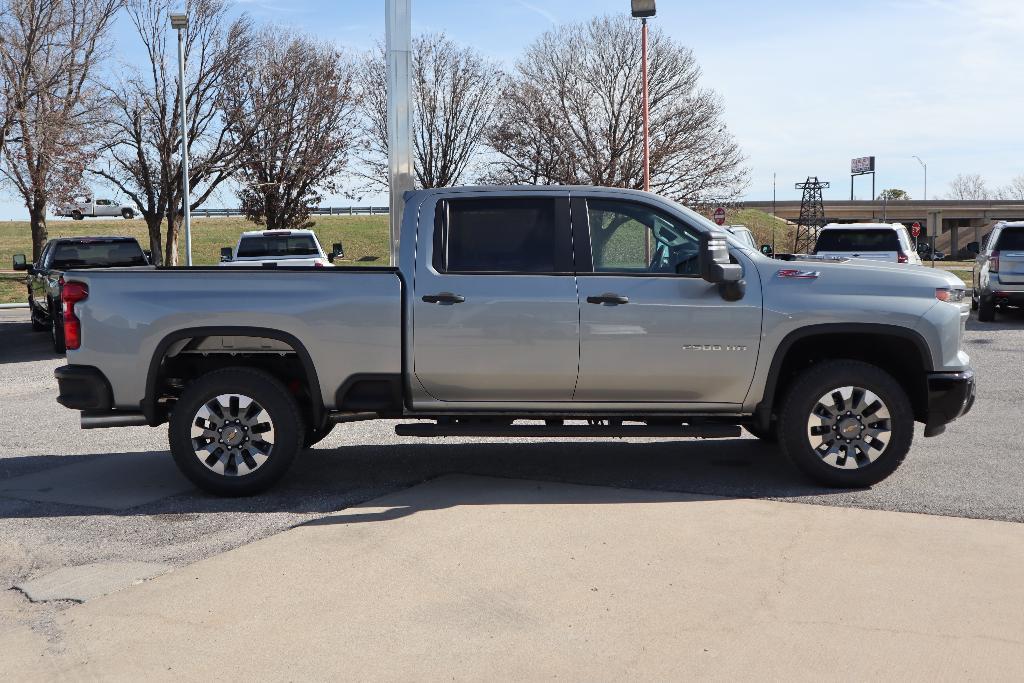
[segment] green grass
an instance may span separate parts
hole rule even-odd
[[[340,241],[345,246],[346,259],[343,263],[388,264],[388,216],[321,216],[316,218],[314,228],[323,247],[329,252],[332,243]],[[243,218],[195,218],[192,225],[193,259],[195,265],[209,265],[218,263],[220,247],[236,245],[240,232],[259,228]],[[48,223],[49,238],[68,236],[99,235],[123,235],[137,238],[144,249],[150,246],[145,222],[141,219],[127,220],[120,219],[71,221],[51,219]],[[25,221],[0,222],[0,269],[10,269],[13,253],[31,254],[31,240],[29,223]],[[179,263],[184,264],[184,234],[179,237]]]
[[[332,243],[342,242],[346,258],[337,265],[385,265],[389,264],[388,243],[388,216],[317,216],[313,227],[325,251],[330,251]],[[193,261],[195,265],[210,265],[218,263],[220,247],[235,245],[241,232],[259,228],[243,218],[195,218],[192,225],[193,247]],[[135,236],[145,249],[150,246],[145,222],[141,219],[127,220],[119,219],[101,220],[86,219],[82,221],[48,220],[49,237],[97,235]],[[0,271],[12,268],[12,255],[23,252],[31,259],[31,237],[29,224],[25,221],[0,222]],[[25,302],[24,274],[0,273],[0,303]],[[184,264],[184,234],[179,237],[179,264]]]
[[[25,282],[25,275],[22,273],[0,273],[0,303],[22,303],[27,302],[27,290]]]
[[[757,246],[773,244],[773,231],[774,237],[775,250],[781,253],[787,253],[792,252],[794,244],[796,226],[769,214],[755,209],[728,209],[726,218],[727,224],[733,225],[742,224],[749,228],[754,235]]]

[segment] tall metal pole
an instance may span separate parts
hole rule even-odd
[[[387,92],[390,210],[390,249],[391,265],[397,265],[401,226],[405,203],[404,194],[414,188],[414,179],[411,92],[411,0],[385,0],[386,22]]]
[[[648,33],[647,18],[642,18],[642,93],[643,103],[642,107],[643,113],[643,162],[644,168],[643,187],[645,191],[650,191],[650,152],[649,107],[648,66]]]
[[[913,156],[923,168],[924,176],[924,194],[923,199],[927,201],[927,165],[918,155],[913,155]]]
[[[187,118],[187,110],[184,81],[185,75],[185,68],[182,28],[177,29],[178,47],[180,117],[181,121],[181,148],[182,170],[183,204],[183,218],[185,233],[185,249],[186,267],[192,264],[189,169]]]

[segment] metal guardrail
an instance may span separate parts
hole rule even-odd
[[[361,207],[351,206],[349,207],[318,207],[311,210],[310,215],[386,215],[390,212],[388,206],[367,206]],[[223,217],[242,216],[243,212],[239,209],[225,208],[218,209],[198,208],[191,211],[192,217]]]

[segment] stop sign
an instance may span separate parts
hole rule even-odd
[[[723,207],[719,207],[715,209],[713,214],[715,223],[718,225],[724,225],[726,217],[726,212]]]
[[[921,224],[918,222],[913,222],[911,229],[912,236],[916,238],[920,235],[921,231]]]

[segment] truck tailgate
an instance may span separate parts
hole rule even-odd
[[[81,349],[68,351],[68,364],[95,366],[105,374],[113,390],[117,408],[137,410],[146,392],[146,380],[155,351],[167,348],[167,341],[191,331],[204,335],[259,336],[260,331],[274,331],[299,343],[315,367],[325,407],[334,407],[336,390],[353,374],[400,374],[402,370],[402,281],[396,270],[383,268],[251,269],[209,267],[184,269],[77,271],[66,272],[66,280],[84,282],[89,288],[88,298],[75,306],[82,328]]]

